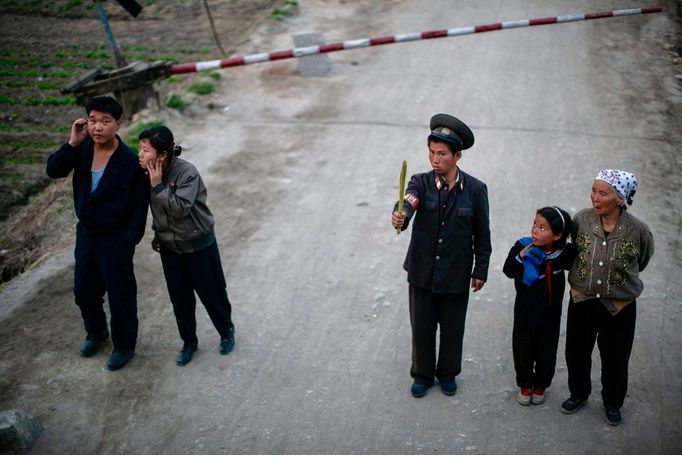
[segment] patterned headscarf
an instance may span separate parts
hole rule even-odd
[[[615,169],[604,169],[599,172],[595,179],[596,180],[601,180],[611,185],[619,196],[623,198],[627,203],[628,205],[632,205],[633,199],[638,185],[636,176],[632,173]]]

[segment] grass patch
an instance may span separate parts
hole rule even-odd
[[[210,82],[194,82],[188,86],[187,90],[192,93],[200,95],[207,95],[214,92],[214,85]]]
[[[68,0],[65,5],[62,6],[62,11],[66,11],[74,8],[81,5],[82,4],[82,0]]]
[[[0,72],[0,77],[41,77],[41,72],[37,70],[33,69],[20,70],[12,69],[2,69]]]
[[[43,77],[50,78],[74,78],[78,76],[79,74],[72,71],[60,70],[56,70],[51,72],[43,74]],[[40,75],[37,71],[36,78]]]
[[[172,75],[164,79],[161,79],[160,82],[168,83],[169,84],[177,83],[181,80],[180,79],[179,77],[175,75]]]
[[[63,134],[66,133],[70,133],[71,129],[71,125],[62,125],[54,127],[53,127],[49,129],[50,132],[55,133]]]
[[[38,84],[38,88],[41,90],[58,90],[60,87],[60,85],[56,83],[48,81],[40,81]]]
[[[282,7],[275,7],[271,13],[270,15],[270,19],[276,21],[282,21],[287,17],[291,16],[293,14],[289,10]]]
[[[83,56],[86,58],[91,59],[108,59],[111,57],[109,53],[105,50],[99,50],[95,51],[91,51],[85,52]]]
[[[286,18],[292,16],[297,10],[299,5],[297,0],[285,0],[282,2],[282,6],[278,6],[273,9],[269,17],[271,20],[278,21],[282,21]]]
[[[146,53],[140,52],[125,52],[125,57],[130,61],[140,60],[142,61],[147,60],[147,56]]]
[[[171,93],[167,100],[166,105],[170,108],[178,110],[182,110],[188,106],[189,104],[185,101],[179,95],[175,93]]]
[[[53,142],[45,142],[40,140],[30,139],[7,139],[3,141],[3,148],[13,150],[25,150],[29,149],[34,150],[45,150],[56,149],[56,144]],[[12,159],[8,159],[7,162],[14,160]]]
[[[156,58],[159,60],[171,63],[179,63],[179,61],[175,56],[169,55],[161,55]]]
[[[5,165],[22,165],[33,164],[34,162],[33,157],[27,156],[29,157],[20,158],[16,158],[4,159],[0,160],[0,164],[4,166]]]
[[[202,71],[201,74],[206,77],[208,77],[215,80],[219,80],[221,78],[221,74],[216,72],[208,71]]]
[[[12,133],[16,133],[27,132],[29,129],[23,126],[20,126],[9,123],[0,123],[0,132]],[[69,130],[70,132],[70,128],[69,126]]]
[[[23,104],[34,106],[37,105],[54,105],[58,106],[63,105],[76,105],[76,97],[72,96],[57,97],[51,96],[40,97],[28,96],[23,100]]]
[[[16,104],[16,100],[15,100],[11,97],[4,95],[0,95],[0,105],[11,105]]]
[[[0,81],[0,87],[7,88],[20,88],[29,87],[30,85],[29,81],[23,80],[3,80],[5,81]]]

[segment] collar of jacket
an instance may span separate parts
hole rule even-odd
[[[458,167],[455,183],[455,188],[458,188],[459,191],[462,191],[464,186],[464,177],[462,171],[461,173]],[[444,177],[434,171],[433,170],[435,177],[435,184],[437,189],[440,191],[443,185],[442,180],[444,180]]]

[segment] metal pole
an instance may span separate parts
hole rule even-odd
[[[215,26],[209,6],[207,0],[204,0],[203,5],[204,3],[205,10],[207,14],[214,39],[215,42],[221,53],[223,57],[227,57],[227,54],[221,43],[215,27]]]
[[[173,64],[171,68],[172,74],[179,74],[238,66],[285,59],[306,57],[312,55],[397,43],[430,39],[460,36],[470,34],[525,27],[573,22],[632,15],[657,13],[662,11],[661,7],[649,7],[607,11],[594,13],[576,14],[525,20],[501,22],[490,24],[429,31],[399,34],[400,35],[376,36],[370,38],[350,40],[303,47],[286,50],[239,56],[234,56],[227,59],[179,64]]]
[[[105,36],[114,54],[115,59],[117,67],[121,68],[127,65],[127,63],[117,44],[109,25],[108,19],[105,12],[100,0],[95,0],[95,4],[98,15],[104,29]]]

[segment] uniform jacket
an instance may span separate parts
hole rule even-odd
[[[75,210],[80,225],[93,235],[115,235],[133,244],[138,244],[144,233],[149,200],[148,180],[139,165],[137,157],[117,135],[118,146],[111,156],[96,189],[91,194],[91,170],[94,153],[94,143],[90,137],[74,148],[67,142],[48,157],[46,168],[47,174],[52,178],[66,177],[73,171],[72,185]]]
[[[606,237],[599,219],[592,208],[582,210],[574,217],[572,227],[572,239],[578,250],[578,256],[570,270],[568,279],[572,289],[585,298],[598,298],[604,300],[624,301],[631,302],[639,296],[644,288],[638,273],[644,270],[653,254],[654,250],[653,236],[646,224],[626,211],[622,212],[615,229]],[[574,294],[574,301],[578,300]]]
[[[403,268],[408,272],[408,281],[411,285],[430,290],[435,293],[464,293],[469,291],[471,277],[486,281],[491,250],[487,188],[483,182],[459,170],[459,179],[452,191],[456,192],[453,204],[449,205],[441,221],[439,209],[439,190],[435,171],[413,175],[407,187],[405,199],[406,220],[402,229],[406,229],[413,217],[412,236]]]
[[[514,279],[516,294],[514,310],[515,319],[536,323],[554,322],[560,323],[565,285],[565,275],[564,271],[569,269],[576,255],[574,246],[570,244],[547,255],[539,268],[539,278],[530,287],[523,283],[524,266],[519,254],[524,247],[518,240],[510,250],[503,267],[504,274],[508,277]],[[547,270],[548,263],[551,275],[548,283]]]
[[[206,203],[207,199],[207,190],[195,166],[185,160],[175,157],[171,162],[163,177],[162,182],[151,189],[151,207],[153,218],[152,227],[162,245],[177,253],[188,253],[202,249],[210,245],[215,239],[213,228],[214,224],[214,218]]]

